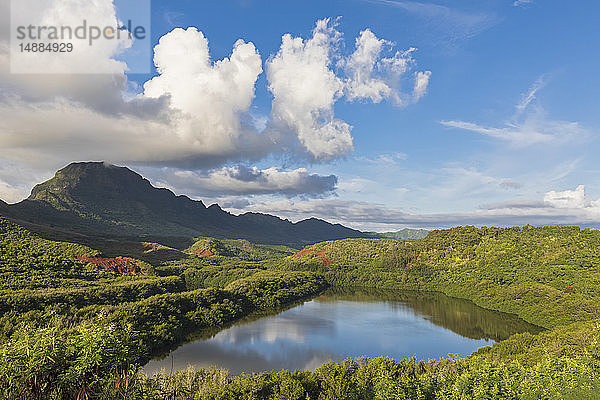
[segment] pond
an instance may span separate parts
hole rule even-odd
[[[220,330],[199,332],[191,341],[179,347],[162,359],[151,360],[144,368],[146,375],[153,375],[163,369],[167,372],[184,369],[190,365],[196,368],[216,366],[230,370],[234,374],[286,369],[290,370],[303,369],[313,370],[326,361],[340,361],[349,357],[389,357],[397,360],[414,356],[423,360],[444,357],[451,353],[464,357],[481,347],[490,345],[517,332],[540,332],[542,328],[529,324],[513,315],[484,309],[468,301],[434,293],[396,291],[338,290],[329,291],[311,300],[291,307],[278,313],[252,315]]]

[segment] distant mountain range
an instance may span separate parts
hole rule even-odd
[[[405,228],[399,231],[391,232],[382,232],[384,233],[368,232],[367,234],[373,237],[381,238],[402,239],[422,239],[426,237],[431,231],[424,229],[417,229]]]
[[[80,234],[125,237],[187,237],[208,236],[220,238],[244,238],[256,243],[283,244],[299,247],[316,242],[348,238],[363,238],[372,236],[340,225],[313,218],[294,223],[271,215],[255,213],[247,213],[237,216],[231,214],[214,205],[207,207],[200,201],[196,201],[184,196],[177,196],[168,189],[153,187],[149,181],[130,169],[106,164],[101,162],[73,163],[58,171],[53,178],[34,187],[29,197],[19,203],[10,205],[0,201],[0,215],[6,216],[31,228],[60,230]]]

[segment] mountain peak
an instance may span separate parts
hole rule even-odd
[[[191,237],[206,236],[248,239],[259,243],[292,244],[301,246],[319,241],[353,237],[364,237],[363,233],[338,225],[333,225],[321,220],[313,219],[295,224],[272,215],[252,213],[235,216],[223,210],[216,203],[208,208],[200,201],[195,201],[185,196],[177,196],[168,189],[154,187],[147,179],[126,167],[121,167],[102,162],[75,162],[61,169],[50,180],[35,186],[28,199],[20,203],[8,206],[2,213],[26,222],[32,222],[41,226],[54,226],[81,233],[104,234],[119,236]],[[0,202],[0,209],[6,208]]]
[[[90,221],[108,221],[115,227],[120,225],[122,230],[133,227],[138,227],[146,222],[159,226],[158,222],[154,223],[153,218],[159,218],[176,210],[182,213],[186,210],[193,210],[197,213],[203,213],[206,209],[202,202],[192,200],[184,196],[177,196],[168,189],[156,188],[145,178],[126,167],[115,166],[104,162],[78,162],[70,164],[56,172],[55,176],[49,180],[34,187],[27,201],[46,204],[57,210],[70,212]]]
[[[56,172],[55,176],[49,180],[34,187],[28,200],[41,200],[51,202],[57,197],[94,195],[101,192],[104,197],[110,193],[114,195],[122,195],[128,193],[135,189],[150,188],[150,183],[140,175],[125,167],[120,167],[103,162],[78,162],[70,164]]]

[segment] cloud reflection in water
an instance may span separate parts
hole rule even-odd
[[[192,342],[179,347],[163,360],[153,360],[145,366],[146,374],[151,375],[163,369],[167,371],[184,369],[191,365],[197,368],[215,366],[228,369],[233,373],[288,369],[314,369],[327,360],[339,361],[349,357],[373,357],[386,356],[397,359],[415,356],[421,359],[439,358],[451,352],[466,356],[478,348],[494,343],[489,334],[479,337],[466,337],[458,333],[456,328],[448,324],[448,319],[464,313],[465,302],[458,299],[456,305],[446,297],[443,301],[429,298],[419,298],[414,301],[404,299],[395,301],[365,300],[364,295],[359,297],[326,295],[273,316],[268,316],[254,321],[242,322],[219,332],[211,338]],[[479,309],[478,319],[492,321],[489,325],[503,326],[505,322],[490,311]]]

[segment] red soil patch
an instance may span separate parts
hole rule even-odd
[[[183,258],[183,254],[176,250],[172,249],[166,248],[156,243],[141,242],[141,245],[145,252],[152,256],[153,259],[165,261],[177,260]]]
[[[214,255],[214,253],[209,249],[208,249],[201,251],[199,250],[193,253],[199,257],[210,257]]]
[[[321,251],[316,253],[316,255],[320,257],[324,266],[328,266],[332,264],[333,262],[326,257],[326,255],[325,255],[327,250],[323,250]]]
[[[110,258],[102,257],[92,257],[78,256],[77,258],[81,261],[95,265],[99,269],[104,271],[122,274],[137,275],[143,274],[135,259],[123,257]]]
[[[563,291],[566,293],[573,293],[574,291],[574,289],[572,285],[569,285],[565,287]]]
[[[324,266],[328,266],[332,264],[333,262],[327,258],[325,254],[326,254],[327,250],[321,250],[323,251],[316,252],[315,255],[321,258],[322,262]],[[313,248],[306,248],[308,249],[304,249],[297,253],[292,257],[296,258],[300,258],[305,257],[309,255],[315,251],[315,249]]]
[[[292,257],[296,258],[300,258],[304,257],[308,255],[314,251],[314,248],[306,248],[308,249],[304,249],[297,253]]]
[[[159,245],[154,243],[142,243],[143,248],[147,251],[156,251],[160,249]]]

